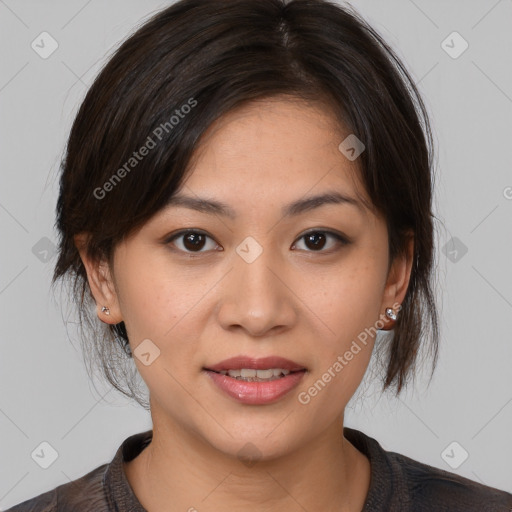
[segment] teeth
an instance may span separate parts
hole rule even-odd
[[[218,373],[242,380],[246,380],[250,381],[255,380],[275,380],[275,378],[281,378],[282,375],[286,376],[291,372],[286,369],[274,368],[276,369],[265,369],[261,370],[251,369],[236,369],[225,371],[221,371]]]

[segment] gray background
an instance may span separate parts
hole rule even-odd
[[[438,296],[441,312],[441,348],[439,365],[429,389],[425,371],[416,388],[395,399],[379,396],[371,379],[364,379],[365,398],[355,397],[346,412],[346,425],[358,428],[377,439],[383,447],[512,493],[512,388],[510,323],[512,319],[512,158],[510,151],[512,139],[512,0],[490,1],[363,0],[351,2],[399,53],[418,84],[431,114],[438,153],[436,213],[446,227],[438,226]],[[1,68],[0,72],[1,146],[0,187],[0,341],[0,508],[5,508],[76,478],[111,459],[119,445],[129,435],[152,427],[148,413],[99,382],[93,385],[86,374],[77,341],[71,324],[66,328],[63,321],[70,313],[65,296],[50,294],[49,286],[53,263],[54,223],[58,164],[71,123],[90,83],[116,45],[166,2],[114,0],[31,1],[0,0]],[[58,50],[43,60],[30,45],[45,30],[58,42]],[[49,469],[42,469],[30,455],[45,440],[59,453]],[[457,59],[448,55],[441,43],[456,30],[470,45]],[[459,461],[463,448],[470,456],[455,470],[445,460]],[[455,52],[461,48],[459,40],[447,41]],[[458,443],[453,452],[445,450],[454,440]]]

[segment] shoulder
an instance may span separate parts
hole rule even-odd
[[[369,458],[371,467],[371,479],[364,510],[370,512],[383,511],[440,512],[512,512],[512,494],[483,484],[413,459],[397,452],[385,450],[377,440],[358,430],[344,427],[344,435],[355,447]]]
[[[103,479],[108,464],[103,464],[81,477],[77,479],[57,487],[25,501],[7,510],[6,512],[61,512],[69,510],[93,510],[96,512],[104,512],[109,511],[107,497],[104,490]]]
[[[126,478],[123,467],[123,462],[130,460],[137,456],[152,439],[152,430],[133,434],[125,439],[119,447],[110,463],[105,463],[79,478],[61,485],[52,490],[46,492],[12,507],[7,512],[71,512],[85,511],[104,512],[129,510],[143,512],[144,509],[135,496]]]
[[[434,505],[436,511],[493,512],[512,512],[512,494],[474,481],[457,474],[446,471],[412,459],[404,455],[393,452],[386,452],[392,464],[400,467],[404,485],[408,492],[407,492],[412,510],[419,512],[432,510]]]

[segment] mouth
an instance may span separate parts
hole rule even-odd
[[[248,405],[262,405],[274,403],[282,399],[300,384],[308,369],[300,364],[285,358],[274,356],[259,359],[245,356],[238,356],[216,364],[203,367],[202,369],[210,379],[216,389],[220,390],[224,396],[228,396],[241,403]]]
[[[221,375],[228,376],[237,380],[248,382],[270,382],[285,377],[290,374],[303,373],[307,370],[304,369],[292,371],[281,368],[272,368],[259,370],[248,368],[235,369],[216,371],[206,368],[202,369]]]
[[[307,368],[296,362],[279,356],[270,356],[262,358],[257,358],[241,355],[227,359],[215,364],[203,368],[203,370],[231,377],[231,378],[248,382],[267,382],[280,379],[290,374],[301,372],[306,372]]]

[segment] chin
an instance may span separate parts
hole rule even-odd
[[[282,418],[271,423],[263,421],[260,427],[252,425],[250,429],[238,423],[235,428],[230,427],[229,430],[225,424],[223,425],[227,432],[219,426],[216,430],[216,435],[212,437],[212,431],[203,432],[203,440],[207,443],[214,449],[224,454],[228,457],[238,459],[243,463],[248,466],[254,465],[257,461],[271,461],[279,458],[287,454],[295,443],[293,441],[294,437],[293,433],[281,426],[277,428]],[[299,444],[299,439],[297,438],[297,444]],[[228,432],[232,433],[231,437]]]

